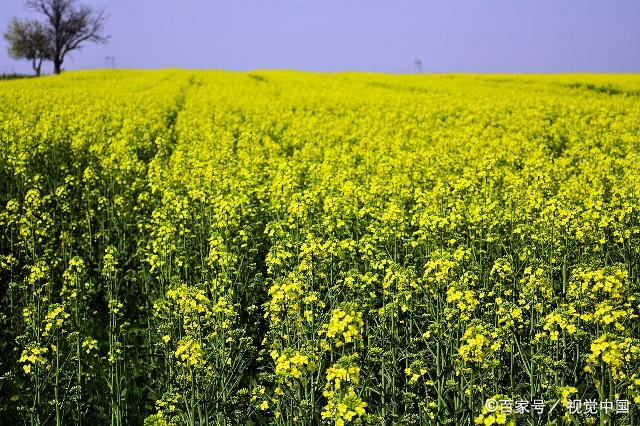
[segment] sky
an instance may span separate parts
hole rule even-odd
[[[362,71],[395,73],[416,71],[415,60],[421,60],[423,72],[531,73],[585,72],[640,72],[640,0],[78,0],[83,3],[106,11],[110,16],[106,26],[110,41],[104,45],[88,45],[65,60],[64,69],[103,68],[107,66],[106,56],[114,57],[116,68],[189,68],[243,70],[264,69],[295,69],[311,71]],[[26,17],[33,16],[24,6],[24,0],[0,0],[0,22],[3,32],[12,16]],[[0,73],[31,72],[28,61],[16,61],[8,57],[4,40],[0,38]],[[45,64],[44,72],[51,72],[51,64]]]

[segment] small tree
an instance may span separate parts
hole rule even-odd
[[[50,38],[51,46],[51,59],[54,65],[54,73],[59,74],[66,55],[72,51],[80,49],[85,42],[102,43],[107,41],[108,37],[102,34],[106,16],[101,10],[97,12],[87,6],[82,5],[78,6],[76,0],[27,0],[27,6],[31,9],[44,15],[46,23],[46,28]]]
[[[33,69],[38,77],[41,73],[41,67],[44,60],[50,60],[52,57],[52,47],[50,42],[50,38],[45,28],[40,22],[33,20],[21,21],[17,18],[13,18],[10,23],[7,32],[3,35],[9,45],[8,51],[10,56],[15,59],[26,59],[31,61]]]

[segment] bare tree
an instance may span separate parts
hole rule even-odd
[[[32,66],[37,76],[41,75],[41,67],[44,60],[51,60],[52,56],[52,47],[49,36],[45,28],[40,22],[33,20],[22,21],[14,17],[11,21],[7,31],[4,36],[9,45],[8,51],[10,56],[15,59],[26,59],[32,61]]]
[[[54,73],[59,74],[66,55],[75,50],[81,49],[82,45],[87,42],[98,43],[105,43],[109,38],[102,34],[107,17],[103,11],[94,11],[91,7],[77,4],[77,0],[27,0],[27,6],[31,9],[44,15],[47,27],[50,34],[52,49],[51,59],[54,65]]]

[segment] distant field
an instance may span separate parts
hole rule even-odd
[[[0,74],[0,81],[5,80],[19,79],[26,78],[31,78],[35,77],[31,75],[27,75],[11,73],[9,74]]]
[[[0,425],[294,425],[631,424],[640,424],[640,75],[442,75],[322,74],[262,71],[243,73],[167,70],[68,73],[57,77],[0,81]],[[487,399],[504,400],[495,412]]]

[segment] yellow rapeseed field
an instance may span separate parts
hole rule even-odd
[[[80,72],[38,79],[0,81],[0,425],[55,425],[282,425],[627,425],[640,424],[640,75],[437,75],[325,74],[261,71],[247,73],[165,70]]]

